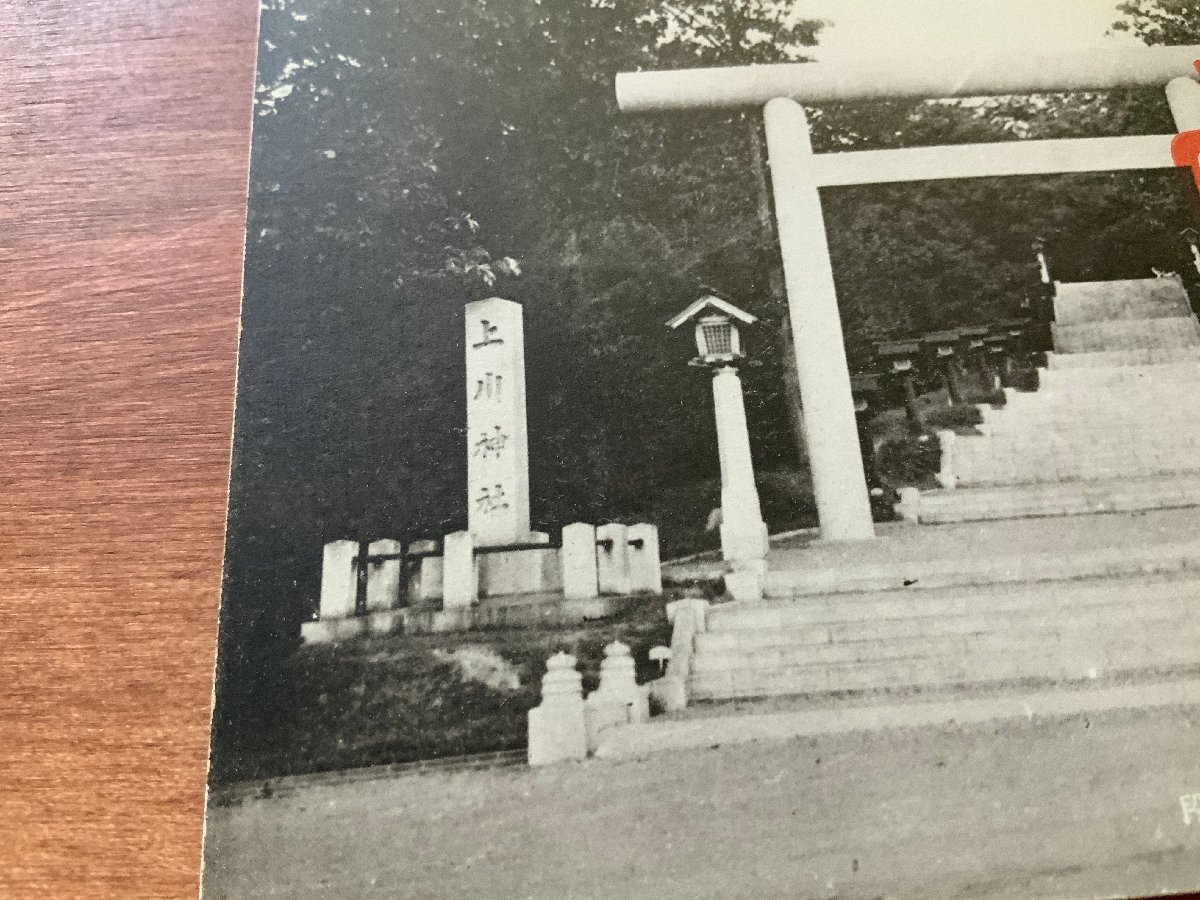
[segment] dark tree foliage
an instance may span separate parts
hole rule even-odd
[[[1194,44],[1200,37],[1200,7],[1192,0],[1132,0],[1118,4],[1118,10],[1124,17],[1113,25],[1113,30],[1130,32],[1149,45],[1183,45]]]
[[[336,538],[438,536],[465,523],[465,463],[462,304],[495,293],[525,305],[534,519],[547,528],[568,521],[703,515],[698,499],[717,469],[706,380],[687,365],[688,338],[668,333],[662,322],[705,289],[716,289],[762,317],[766,325],[747,337],[760,365],[744,368],[756,461],[761,472],[801,467],[788,423],[776,329],[782,313],[770,276],[778,254],[762,226],[762,188],[752,112],[633,117],[617,114],[613,86],[615,72],[637,68],[799,60],[819,38],[821,22],[793,20],[785,0],[436,0],[426,3],[314,0],[266,0],[263,9],[246,254],[245,300],[220,660],[217,741],[288,716],[271,689],[272,658],[291,651],[317,596],[321,545]],[[1187,265],[1175,236],[1189,216],[1173,172],[994,180],[829,190],[826,211],[848,344],[880,331],[941,328],[1005,315],[1019,303],[1030,276],[1029,239],[1049,237],[1058,278],[1135,277]],[[812,110],[819,150],[1172,130],[1160,92],[840,106]],[[1125,3],[1122,24],[1150,43],[1195,40],[1198,24],[1191,3]]]

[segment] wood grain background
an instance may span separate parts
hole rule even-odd
[[[12,0],[0,5],[0,443],[0,897],[195,897],[198,883],[204,778],[232,409],[257,4],[252,0]]]

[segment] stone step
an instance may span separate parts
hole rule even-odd
[[[1009,721],[1027,723],[1051,718],[1092,716],[1107,710],[1194,706],[1200,703],[1200,682],[1191,666],[1161,667],[1153,677],[1137,673],[1073,680],[1053,685],[1023,682],[980,684],[911,691],[874,690],[852,697],[830,696],[775,698],[755,704],[698,704],[685,713],[653,718],[649,723],[607,730],[595,755],[615,759],[639,759],[651,754],[764,741],[781,741],[825,735],[932,727],[961,728],[972,723]]]
[[[1166,407],[1182,404],[1196,405],[1200,382],[1171,383],[1150,383],[1057,389],[1051,389],[1032,395],[1023,395],[1015,401],[994,409],[1010,414],[1001,418],[1033,417],[1051,415],[1068,415],[1075,411],[1092,414],[1110,411],[1116,416],[1131,407],[1138,407],[1148,412],[1166,411]],[[984,421],[990,420],[995,414],[984,414]]]
[[[1192,667],[1200,663],[1200,643],[1191,635],[1182,641],[1149,632],[1143,640],[1136,639],[1086,644],[1066,643],[1052,649],[1026,652],[1005,650],[844,663],[815,664],[795,666],[753,666],[693,673],[688,680],[690,699],[709,700],[790,695],[815,695],[851,692],[894,691],[1034,681],[1062,682],[1142,671],[1148,668]]]
[[[1176,429],[1200,420],[1200,384],[1192,396],[1167,399],[1157,395],[1151,403],[1142,398],[1106,405],[1092,403],[1032,405],[1003,408],[984,407],[981,411],[982,421],[974,427],[979,434],[998,434],[1012,432],[1039,434],[1050,428],[1059,431],[1092,430],[1106,432],[1115,422],[1153,429],[1159,422],[1163,428]],[[970,437],[972,433],[960,433],[962,437]]]
[[[958,482],[959,489],[991,488],[1045,484],[1067,484],[1136,478],[1195,475],[1200,473],[1200,466],[1190,451],[1152,460],[1119,458],[1097,458],[1084,461],[1074,460],[1067,462],[1044,463],[1034,468],[1033,464],[1008,468],[994,467],[988,470],[966,469]]]
[[[1083,352],[1077,353],[1063,353],[1051,352],[1047,354],[1047,366],[1050,370],[1059,371],[1127,366],[1150,366],[1189,361],[1200,361],[1200,347],[1178,347],[1174,348],[1146,348],[1127,350]]]
[[[1131,425],[1153,426],[1154,422],[1163,422],[1177,428],[1181,420],[1200,420],[1200,384],[1193,395],[1172,397],[1156,394],[1150,397],[1135,397],[1123,402],[1101,403],[1086,401],[1071,403],[1047,399],[1044,404],[1022,404],[1022,406],[991,410],[982,414],[982,419],[973,431],[960,431],[961,437],[972,437],[973,433],[999,432],[1027,426],[1034,431],[1051,427],[1058,431],[1078,431],[1082,428],[1095,428],[1101,432],[1116,422],[1126,422]]]
[[[715,669],[744,659],[769,660],[776,665],[823,661],[848,661],[984,649],[998,650],[1060,642],[1073,636],[1093,640],[1126,625],[1139,632],[1152,623],[1169,623],[1173,634],[1187,629],[1200,651],[1200,627],[1194,614],[1200,590],[1193,583],[1187,596],[1168,595],[1152,607],[1132,600],[1060,607],[986,610],[941,616],[918,616],[765,629],[737,628],[698,635],[695,665]]]
[[[993,420],[976,427],[976,433],[956,433],[953,438],[941,435],[943,453],[949,448],[955,459],[977,457],[981,454],[1018,454],[1026,457],[1040,455],[1083,454],[1091,451],[1153,454],[1161,443],[1175,447],[1193,447],[1200,438],[1200,418],[1173,411],[1162,416],[1143,418],[1115,416],[1105,420],[1083,410],[1065,419],[1016,416]]]
[[[1200,573],[1186,572],[1127,577],[1118,581],[1102,578],[927,588],[912,587],[844,594],[819,595],[784,601],[737,602],[713,605],[708,612],[707,631],[697,636],[697,648],[726,649],[734,646],[805,642],[829,643],[847,636],[840,626],[865,623],[873,628],[879,622],[898,620],[906,622],[937,621],[978,614],[1033,613],[1040,615],[1059,610],[1093,610],[1106,604],[1132,609],[1151,604],[1165,604],[1183,599],[1200,603]],[[984,621],[982,630],[990,630],[991,624]],[[797,635],[780,636],[799,629]]]
[[[1200,385],[1200,359],[1152,365],[1139,365],[1065,369],[1038,368],[1038,391],[1029,393],[1029,398],[1058,393],[1067,394],[1071,393],[1102,394],[1113,389],[1128,392],[1143,390],[1169,390]]]
[[[1200,434],[1194,426],[1171,428],[1169,421],[1147,429],[1126,423],[1112,423],[1109,433],[1098,430],[1023,432],[957,436],[951,446],[949,466],[943,449],[943,470],[952,472],[959,487],[984,487],[1135,478],[1200,472]]]
[[[1200,428],[1191,420],[1175,422],[1168,419],[1151,422],[1110,422],[1107,431],[1095,423],[1052,431],[1052,424],[1040,429],[1035,427],[1006,431],[988,425],[989,433],[958,435],[948,444],[953,460],[954,471],[963,477],[967,466],[994,467],[999,471],[1009,471],[1015,465],[1030,464],[1036,469],[1044,463],[1057,463],[1061,466],[1084,462],[1086,458],[1137,461],[1148,463],[1175,458],[1178,453],[1195,450],[1200,439]]]
[[[897,510],[901,516],[926,524],[991,521],[1007,519],[1185,508],[1200,506],[1200,475],[1184,474],[1152,478],[1131,478],[980,488],[963,488],[920,492],[913,505],[911,499],[898,505]]]
[[[1200,386],[1200,378],[1164,379],[1151,378],[1147,380],[1089,384],[1085,383],[1049,385],[1035,392],[1016,392],[997,408],[1014,410],[1055,408],[1064,412],[1074,406],[1087,404],[1096,407],[1114,406],[1141,401],[1151,402],[1161,397],[1164,402],[1190,398]],[[1090,370],[1073,370],[1078,373]]]
[[[1163,598],[1151,606],[1136,598],[1098,600],[1090,605],[1080,600],[1065,606],[1028,606],[1011,609],[984,609],[968,612],[788,626],[773,629],[744,627],[713,630],[697,636],[695,664],[716,668],[742,658],[784,660],[773,664],[800,664],[811,650],[813,661],[847,661],[895,656],[922,655],[942,650],[1003,649],[1006,641],[1013,647],[1059,641],[1074,635],[1092,639],[1125,625],[1139,631],[1150,623],[1170,622],[1174,630],[1190,628],[1193,638],[1200,638],[1195,610],[1200,591],[1195,583],[1174,590],[1154,592]]]
[[[1200,376],[1182,373],[1165,373],[1167,377],[1149,376],[1143,379],[1115,380],[1109,382],[1085,380],[1087,373],[1109,371],[1102,368],[1052,371],[1050,381],[1037,391],[1006,391],[1004,404],[985,403],[979,405],[1000,409],[1042,408],[1056,405],[1063,408],[1078,403],[1086,403],[1115,405],[1120,401],[1126,402],[1144,395],[1185,396],[1200,387]],[[1063,380],[1055,381],[1053,375],[1085,376],[1073,382]]]
[[[1200,347],[1200,327],[1193,316],[1167,318],[1134,320],[1116,320],[1072,325],[1056,323],[1052,326],[1054,351],[1062,353],[1177,347]]]
[[[728,671],[788,669],[825,669],[909,660],[954,660],[969,667],[972,660],[1006,654],[1040,658],[1060,653],[1073,659],[1093,651],[1101,658],[1113,647],[1141,646],[1144,664],[1174,649],[1173,662],[1184,660],[1200,662],[1200,630],[1185,604],[1176,604],[1171,614],[1156,610],[1153,618],[1125,618],[1097,623],[1073,622],[1062,620],[1029,624],[1016,622],[1007,630],[904,636],[830,643],[777,643],[760,646],[741,644],[731,649],[704,649],[693,658],[691,671],[697,678]]]
[[[717,642],[706,642],[693,660],[692,671],[699,677],[714,672],[748,668],[761,669],[818,667],[837,664],[881,662],[891,660],[935,658],[946,658],[980,652],[1014,652],[1043,651],[1058,644],[1058,633],[1049,628],[1046,635],[968,634],[923,635],[876,640],[842,641],[833,644],[812,641],[787,644],[780,642],[755,646],[741,642],[727,649],[716,646]],[[787,631],[782,637],[796,636],[796,631]]]
[[[860,563],[848,560],[830,568],[769,570],[764,580],[764,595],[770,599],[784,600],[820,594],[842,594],[915,587],[922,590],[942,587],[1175,573],[1200,570],[1200,537],[1189,534],[1171,542],[1136,547],[1108,546],[1077,548],[1066,554],[1057,551],[1025,552],[1018,556],[1004,554],[1004,547],[997,547],[995,553],[921,559],[866,560]]]
[[[1057,283],[1054,304],[1056,322],[1067,324],[1076,324],[1110,320],[1142,319],[1187,316],[1191,311],[1186,291],[1178,276],[1162,278],[1092,282]]]
[[[1141,478],[1174,475],[1200,475],[1200,468],[1189,451],[1152,460],[1100,457],[1091,459],[1032,463],[1022,466],[1014,465],[1010,468],[995,467],[985,470],[963,467],[958,486],[966,489],[1044,484],[1066,484],[1093,481],[1115,480],[1127,477]]]

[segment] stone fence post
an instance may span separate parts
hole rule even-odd
[[[940,469],[936,476],[936,480],[943,489],[952,490],[957,486],[957,480],[954,463],[956,434],[953,430],[946,429],[937,431],[940,448]]]
[[[666,608],[668,619],[673,626],[670,650],[671,655],[665,676],[650,684],[651,693],[667,712],[685,709],[688,701],[687,684],[695,648],[695,636],[707,630],[706,618],[709,602],[702,598],[690,597],[669,603]]]
[[[661,595],[662,587],[658,529],[654,524],[640,523],[630,527],[628,531],[630,582],[631,592]]]
[[[578,522],[564,526],[562,530],[562,544],[560,553],[563,593],[566,600],[588,600],[598,597],[597,530],[592,524]]]
[[[401,560],[397,558],[378,562],[366,563],[367,567],[366,609],[368,613],[380,610],[389,610],[398,606],[400,597]],[[368,556],[400,554],[402,546],[400,541],[392,539],[380,539],[368,544]]]
[[[461,531],[446,535],[443,544],[442,572],[443,588],[443,609],[471,607],[478,601],[478,568],[474,553],[474,542],[471,532]]]
[[[442,595],[442,558],[438,556],[422,556],[413,560],[409,573],[408,598],[410,605],[440,599]],[[438,551],[438,543],[433,540],[419,540],[409,544],[408,549],[409,554],[433,552]]]
[[[637,685],[635,666],[629,646],[619,641],[614,641],[604,647],[604,658],[601,664],[599,688],[587,697],[585,704],[585,717],[588,749],[593,752],[599,744],[599,734],[607,728],[620,725],[644,723],[649,717],[648,699],[644,690]]]
[[[629,594],[631,590],[629,564],[628,529],[627,525],[616,523],[610,523],[597,528],[597,542],[608,542],[597,548],[598,586],[600,594],[619,595]]]
[[[360,550],[358,542],[350,540],[338,540],[325,544],[323,553],[321,587],[319,614],[321,619],[334,619],[352,617],[355,613],[357,583],[354,559]]]

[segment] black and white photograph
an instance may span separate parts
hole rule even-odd
[[[267,898],[1085,898],[1162,896],[1200,889],[1200,6],[1188,0],[261,0],[236,401],[202,875],[204,900]]]

